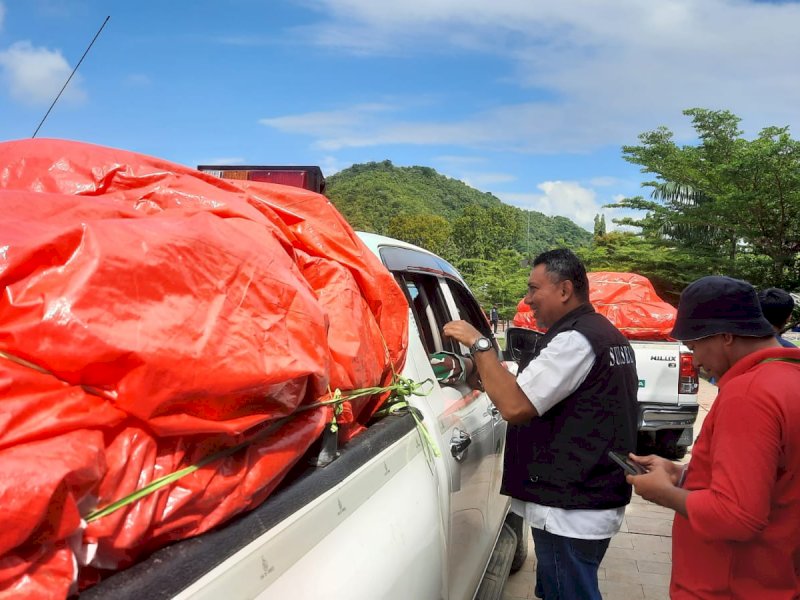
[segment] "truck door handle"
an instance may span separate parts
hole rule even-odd
[[[451,446],[451,456],[458,461],[463,459],[463,455],[471,443],[471,438],[468,433],[455,428],[450,442]]]

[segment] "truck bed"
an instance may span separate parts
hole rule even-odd
[[[258,508],[233,520],[223,527],[160,549],[144,560],[123,571],[118,572],[80,594],[81,600],[140,600],[144,598],[154,600],[171,598],[296,511],[339,483],[376,455],[402,438],[414,429],[415,424],[411,414],[391,416],[376,422],[342,449],[339,457],[325,468],[310,467],[306,461],[301,462],[277,491]]]

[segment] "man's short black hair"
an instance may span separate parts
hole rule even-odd
[[[764,317],[775,327],[779,329],[783,327],[791,316],[794,306],[794,301],[790,294],[784,290],[779,288],[768,288],[758,292],[758,298]]]
[[[578,257],[570,250],[561,248],[543,252],[536,257],[533,262],[533,268],[543,263],[554,282],[568,280],[572,282],[576,297],[583,302],[589,302],[589,284],[585,267]]]

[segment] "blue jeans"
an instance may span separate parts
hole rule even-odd
[[[535,592],[536,596],[545,600],[601,600],[597,576],[599,567],[611,539],[587,540],[560,536],[540,529],[532,528],[537,563],[536,574],[537,578]]]

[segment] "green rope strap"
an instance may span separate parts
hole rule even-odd
[[[201,459],[196,463],[172,473],[153,480],[149,484],[114,502],[87,514],[85,520],[89,523],[106,516],[121,508],[139,500],[219,459],[228,457],[245,448],[256,441],[266,438],[295,416],[301,413],[333,404],[334,408],[330,424],[331,432],[339,431],[336,417],[342,413],[342,403],[356,398],[390,392],[382,408],[376,412],[374,416],[381,416],[409,412],[414,419],[416,428],[421,438],[426,455],[441,456],[437,444],[423,423],[423,415],[419,410],[409,404],[407,400],[411,395],[422,396],[428,395],[431,390],[422,391],[422,387],[433,382],[429,379],[418,383],[398,374],[392,361],[388,347],[381,333],[385,353],[392,372],[392,382],[389,386],[362,388],[343,393],[337,388],[331,395],[331,399],[298,408],[293,414],[279,419],[247,441],[213,453]],[[29,361],[0,350],[0,357],[35,371],[58,378],[54,373]],[[88,393],[114,401],[116,393],[88,386],[80,386]]]
[[[424,417],[420,410],[410,404],[407,399],[412,395],[423,396],[430,394],[432,388],[425,392],[421,391],[423,386],[433,383],[431,379],[427,379],[419,383],[403,377],[395,375],[398,385],[393,395],[388,398],[382,409],[376,411],[375,416],[379,417],[396,414],[410,413],[415,422],[417,431],[422,440],[426,455],[440,458],[441,454],[435,440],[423,422]]]
[[[415,408],[409,405],[406,399],[411,395],[423,396],[429,394],[430,390],[422,392],[422,387],[431,380],[418,383],[396,374],[393,383],[388,386],[364,388],[343,392],[337,388],[333,393],[331,399],[300,407],[291,415],[279,419],[247,441],[213,453],[201,459],[197,463],[156,479],[147,485],[112,503],[91,512],[85,516],[85,521],[89,523],[106,516],[149,495],[215,461],[232,455],[259,440],[266,438],[297,415],[310,410],[332,405],[335,409],[331,424],[333,432],[339,430],[335,418],[336,414],[341,414],[342,403],[355,398],[377,394],[389,391],[390,395],[384,404],[385,408],[375,413],[396,414],[405,409],[412,414],[419,432],[427,448],[433,452],[435,456],[440,456],[438,449],[422,421],[422,414]]]
[[[52,374],[42,367],[16,356],[0,350],[0,357],[1,357],[25,367],[32,369],[44,374]]]
[[[423,422],[424,418],[421,411],[404,400],[400,400],[395,402],[374,414],[377,416],[410,413],[415,422],[416,429],[421,438],[426,455],[430,458],[432,456],[437,457],[441,456],[438,446]]]
[[[61,378],[55,374],[48,370],[27,360],[1,350],[0,351],[0,357],[22,366],[52,377],[68,385],[76,385]],[[116,392],[105,390],[82,384],[78,384],[85,392],[112,401],[116,399]]]
[[[125,506],[133,503],[221,458],[228,457],[245,448],[257,440],[267,437],[291,419],[293,415],[279,419],[268,427],[261,431],[249,440],[213,453],[201,459],[196,463],[172,473],[158,478],[152,481],[147,485],[112,503],[91,512],[84,518],[87,524],[108,515]]]

